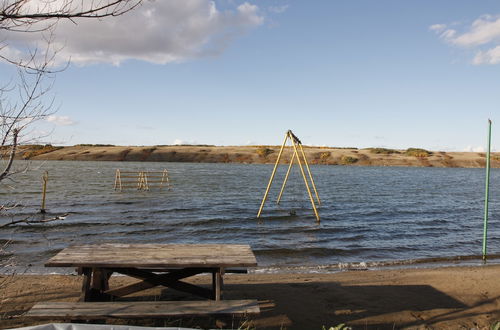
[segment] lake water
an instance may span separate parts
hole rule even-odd
[[[19,269],[29,267],[29,272],[47,272],[55,269],[43,269],[43,262],[68,245],[110,242],[133,243],[249,243],[256,254],[259,265],[258,271],[323,271],[391,264],[401,261],[412,264],[416,258],[449,258],[481,254],[484,199],[484,169],[381,167],[310,166],[323,204],[319,209],[321,223],[317,225],[298,167],[294,167],[281,204],[275,202],[286,168],[281,165],[260,222],[256,217],[273,165],[234,164],[162,163],[50,161],[31,163],[29,172],[15,176],[16,182],[8,182],[12,187],[0,186],[0,202],[18,202],[18,207],[0,215],[0,224],[31,215],[39,210],[41,197],[41,176],[45,170],[49,171],[46,217],[69,213],[65,220],[35,225],[19,225],[0,229],[0,243],[10,241],[3,259],[14,256]],[[173,189],[147,192],[132,190],[120,192],[112,190],[116,168],[123,170],[168,170]],[[500,170],[492,170],[492,178],[488,250],[490,254],[500,254]]]

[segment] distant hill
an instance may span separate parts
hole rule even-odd
[[[142,161],[175,162],[222,163],[275,163],[280,146],[210,146],[202,145],[194,146],[190,145],[178,146],[122,146],[100,145],[82,145],[63,147],[47,146],[23,146],[18,154],[20,158],[36,160],[69,160],[92,161]],[[467,152],[443,152],[412,148],[405,150],[399,150],[379,148],[369,148],[365,149],[347,148],[313,147],[304,146],[305,154],[311,164],[362,166],[400,166],[477,168],[485,166],[485,153]],[[500,153],[492,153],[492,167],[500,167]],[[289,149],[283,153],[283,161],[289,161],[293,151]]]

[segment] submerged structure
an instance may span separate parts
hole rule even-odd
[[[156,188],[161,189],[165,186],[169,189],[171,189],[171,186],[169,178],[167,168],[162,171],[122,171],[119,169],[117,169],[115,175],[114,190],[122,191],[124,189],[130,189],[130,188],[139,190],[148,191],[152,188]]]

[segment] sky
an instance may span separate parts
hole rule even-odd
[[[138,145],[203,144],[224,145],[277,145],[282,143],[286,130],[290,129],[307,145],[342,147],[382,147],[403,149],[414,147],[446,151],[484,151],[487,139],[487,119],[493,120],[493,148],[500,151],[500,0],[432,0],[326,0],[322,1],[262,0],[159,0],[144,2],[142,6],[122,16],[98,21],[58,22],[53,43],[59,50],[57,64],[71,62],[66,69],[58,73],[51,90],[57,112],[36,125],[35,132],[44,134],[43,142],[57,145],[92,144]],[[0,37],[8,46],[0,50],[0,54],[21,54],[26,47],[43,47],[43,38],[35,34],[3,32]],[[6,81],[13,74],[12,65],[0,63],[0,78]]]

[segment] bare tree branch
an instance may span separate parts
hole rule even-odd
[[[61,20],[68,20],[76,24],[78,19],[102,19],[108,17],[113,17],[122,15],[141,5],[143,0],[89,0],[85,1],[69,0],[0,0],[0,31],[28,33],[32,33],[36,32],[41,33],[47,32],[52,37],[57,24]],[[19,54],[13,55],[8,52],[8,40],[0,40],[0,51],[5,48],[7,51],[0,55],[0,59],[8,63],[16,66],[33,70],[41,70],[32,64],[41,50],[44,55],[52,54],[56,54],[58,50],[53,51],[36,49],[31,53],[29,59],[23,59],[17,58]],[[44,67],[49,72],[55,72],[66,69],[56,69],[49,67]],[[53,62],[46,58],[45,61]],[[51,41],[46,44],[51,45]]]
[[[17,155],[27,142],[36,141],[41,134],[35,134],[34,123],[43,120],[54,113],[54,98],[49,95],[55,78],[55,74],[66,69],[68,65],[58,68],[54,66],[56,55],[62,49],[54,49],[54,32],[59,21],[68,20],[76,24],[79,19],[100,19],[122,15],[132,10],[141,4],[143,0],[0,0],[0,61],[8,64],[17,69],[17,78],[9,77],[6,82],[0,83],[0,165],[3,169],[0,175],[0,185],[11,188],[6,182],[11,182],[13,186],[17,183],[14,179],[20,171],[17,165],[13,166]],[[8,39],[11,33],[41,33],[35,49],[23,48],[23,52],[17,50],[13,51],[9,47],[13,41]],[[41,218],[34,215],[0,225],[0,228],[21,224],[40,224],[65,219],[68,213],[50,218]],[[4,200],[0,206],[0,213],[8,212],[17,206],[17,203],[7,204]],[[0,262],[0,267],[13,266],[16,262],[13,257]],[[0,255],[7,255],[6,248],[10,242],[6,242],[0,249]],[[0,288],[7,282],[0,275]],[[27,166],[21,171],[27,171]]]
[[[16,154],[17,142],[19,131],[18,129],[14,129],[13,132],[13,141],[9,155],[9,159],[8,159],[6,167],[0,175],[0,181],[4,179],[10,172],[11,167],[14,160],[15,154]]]
[[[68,215],[68,213],[66,213],[61,215],[46,219],[45,218],[41,219],[30,219],[30,217],[18,220],[11,221],[11,222],[0,225],[0,229],[3,228],[14,225],[22,223],[29,224],[38,224],[56,221],[60,220],[64,220]]]
[[[7,162],[0,176],[0,182],[7,177],[12,168],[13,157],[29,131],[27,128],[32,126],[34,122],[44,119],[50,115],[54,100],[46,97],[52,86],[48,81],[53,81],[55,74],[65,69],[67,65],[58,69],[54,69],[55,58],[60,49],[53,49],[54,30],[58,21],[63,20],[69,20],[75,23],[79,19],[102,19],[108,17],[122,15],[132,10],[141,4],[143,0],[87,0],[83,1],[73,0],[0,0],[0,30],[9,31],[26,32],[43,31],[40,35],[45,46],[28,51],[25,58],[14,58],[6,52],[0,53],[0,60],[12,65],[18,69],[18,84],[8,83],[0,88],[0,161],[5,157]],[[0,41],[0,51],[8,49],[9,44],[8,33]],[[7,158],[6,147],[11,148]],[[17,89],[18,95],[13,94]]]
[[[77,18],[102,18],[122,15],[132,10],[141,4],[143,0],[95,0],[78,2],[73,0],[66,0],[57,2],[49,0],[17,0],[13,1],[3,0],[3,4],[0,7],[0,29],[25,32],[32,31],[34,25],[43,21],[52,21],[52,23],[59,19],[68,19],[73,21]],[[39,28],[38,31],[48,28],[48,26]]]

